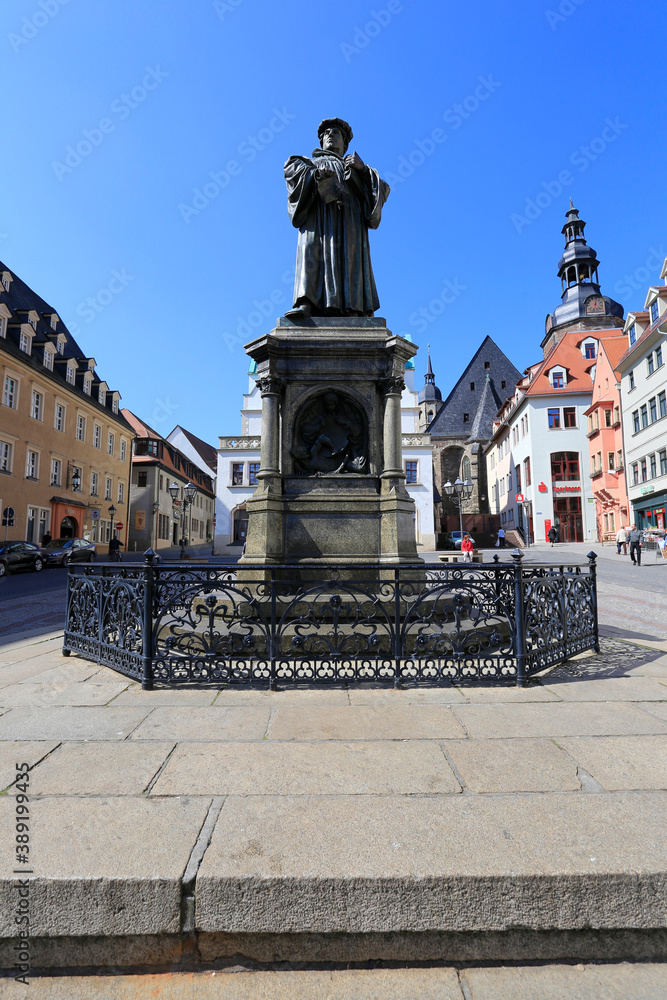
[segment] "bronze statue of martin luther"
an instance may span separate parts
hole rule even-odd
[[[293,308],[284,315],[296,321],[311,316],[371,316],[380,307],[371,265],[368,230],[379,227],[382,208],[391,190],[375,170],[365,165],[356,152],[346,155],[353,133],[348,123],[337,117],[321,121],[318,130],[321,148],[314,150],[312,157],[291,156],[284,167],[288,194],[288,209],[292,223],[299,230]]]

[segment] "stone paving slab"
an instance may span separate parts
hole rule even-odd
[[[565,701],[590,702],[598,702],[620,701],[631,702],[654,701],[667,701],[667,685],[648,677],[632,676],[634,677],[614,677],[592,680],[546,681],[547,686],[552,692]]]
[[[465,969],[460,976],[469,988],[468,1000],[663,1000],[667,995],[667,964],[634,964],[624,963],[607,965],[550,965],[534,967]]]
[[[416,688],[406,687],[401,689],[362,687],[349,689],[349,703],[354,706],[411,704],[415,705],[440,704],[446,705],[466,703],[467,697],[456,687],[449,686],[441,688]]]
[[[152,789],[152,795],[357,795],[370,794],[381,795],[458,793],[461,789],[437,743],[403,743],[378,741],[369,743],[335,743],[331,744],[279,743],[218,744],[214,746],[180,743]]]
[[[559,702],[560,698],[557,693],[546,686],[534,684],[522,688],[506,686],[488,687],[471,685],[460,689],[462,694],[465,698],[466,703],[475,704],[502,704]]]
[[[58,635],[38,641],[27,641],[23,638],[18,638],[7,643],[0,644],[0,663],[14,663],[53,652],[61,655],[63,639],[62,630]]]
[[[56,796],[31,803],[31,856],[35,863],[30,888],[30,928],[33,936],[153,934],[179,932],[181,919],[181,879],[211,802],[205,799],[85,798]],[[11,887],[12,855],[3,850],[0,884],[0,936],[7,937],[14,933],[15,894]],[[0,798],[0,843],[12,844],[14,835],[14,800],[6,796]]]
[[[122,681],[102,684],[90,680],[85,683],[51,683],[25,682],[12,685],[0,689],[0,706],[5,707],[29,707],[72,706],[98,706],[105,705],[119,695],[126,688],[126,683]]]
[[[659,703],[655,704],[651,703],[652,704],[644,706],[644,711],[653,717],[657,717],[658,719],[667,720],[667,704],[663,704]]]
[[[626,789],[667,789],[667,736],[653,736],[572,738],[559,740],[559,744],[604,788],[610,791]]]
[[[0,743],[0,791],[4,790],[16,780],[16,764],[27,762],[31,768],[40,760],[49,754],[59,743],[52,741],[9,741]]]
[[[9,1000],[62,1000],[463,1000],[456,970],[449,968],[423,969],[404,969],[316,971],[174,973],[161,975],[141,975],[32,979],[29,990],[20,984],[0,982],[0,996]]]
[[[305,810],[302,797],[277,796],[227,797],[198,874],[196,889],[196,925],[201,931],[216,932],[336,932],[356,933],[439,930],[482,932],[517,927],[544,929],[663,927],[667,840],[655,834],[667,823],[667,795],[662,792],[623,792],[594,795],[561,793],[478,796],[347,797],[343,809],[339,797],[311,797]]]
[[[314,707],[306,714],[298,707],[277,708],[272,718],[268,733],[269,740],[334,740],[449,739],[464,738],[465,733],[449,707],[438,705],[381,705],[376,706]]]
[[[581,786],[577,776],[577,764],[550,740],[518,739],[514,740],[467,740],[447,741],[444,746],[469,790],[481,793],[579,790]]]
[[[135,742],[125,741],[113,743],[104,742],[66,743],[60,745],[56,751],[34,769],[31,775],[30,788],[32,795],[122,796],[129,795],[140,795],[147,787],[173,749],[175,743],[163,742]],[[189,794],[187,788],[183,794]]]
[[[160,707],[174,706],[195,707],[203,707],[212,705],[218,694],[218,690],[214,687],[202,688],[183,687],[175,688],[156,688],[151,691],[143,691],[140,684],[134,684],[125,688],[113,701],[113,706]]]
[[[261,740],[266,732],[269,721],[270,709],[249,707],[245,708],[185,707],[172,706],[152,709],[151,713],[132,735],[132,739],[143,740],[208,741]],[[144,712],[148,710],[125,708],[115,711],[134,712]]]
[[[473,738],[558,737],[592,735],[636,735],[658,733],[667,733],[667,728],[656,715],[662,711],[660,704],[650,706],[651,714],[630,703],[570,703],[560,702],[552,704],[498,704],[453,706],[452,711]],[[667,723],[667,704],[664,708],[664,719]]]
[[[50,657],[40,657],[21,661],[5,666],[0,665],[0,686],[24,682],[33,683],[47,683],[56,682],[71,683],[77,681],[84,681],[100,673],[100,669],[96,664],[87,664],[83,661],[77,661],[71,665],[73,669],[66,669],[64,665],[54,666]],[[115,674],[113,680],[118,681],[119,675]]]
[[[247,705],[269,707],[298,705],[309,708],[313,705],[337,706],[346,706],[350,703],[347,690],[335,688],[313,689],[288,689],[275,692],[235,687],[221,690],[215,702],[216,707],[243,706]]]
[[[144,709],[101,707],[53,707],[8,709],[0,718],[0,740],[40,740],[124,740],[135,729],[152,709]]]

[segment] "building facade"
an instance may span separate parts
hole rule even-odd
[[[82,537],[97,544],[104,553],[113,529],[109,507],[115,507],[114,523],[127,524],[133,431],[119,410],[120,395],[97,375],[95,358],[86,357],[54,309],[0,262],[0,509],[14,509],[13,524],[6,523],[0,530],[0,538],[21,539],[39,543],[46,537]]]
[[[183,536],[187,545],[200,545],[213,540],[215,505],[215,496],[212,473],[203,471],[197,464],[128,409],[122,412],[135,433],[132,461],[128,551],[146,551],[150,546],[157,552],[178,545]],[[197,488],[193,503],[185,506],[185,488],[191,481]],[[178,487],[176,499],[172,498],[170,488],[174,483]]]
[[[667,505],[667,365],[667,257],[660,274],[665,284],[652,286],[648,289],[643,311],[629,314],[626,323],[627,349],[617,364],[621,378],[621,405],[625,451],[625,467],[627,491],[631,507],[631,518],[642,530],[652,527],[665,528],[667,524],[665,513]]]
[[[222,555],[231,546],[243,546],[247,532],[248,519],[246,503],[257,487],[260,464],[261,438],[261,396],[254,379],[255,369],[254,363],[250,366],[248,390],[244,395],[241,416],[242,433],[237,436],[220,436],[218,453],[215,552]],[[431,442],[428,434],[421,431],[419,426],[420,414],[418,394],[414,388],[414,365],[411,360],[406,367],[405,382],[401,403],[403,466],[406,477],[406,489],[415,502],[415,532],[418,546],[426,551],[435,548],[435,534],[433,510],[433,484]]]

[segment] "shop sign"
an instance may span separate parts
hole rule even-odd
[[[574,493],[581,493],[581,485],[576,485],[574,486],[553,486],[553,494]]]
[[[656,488],[652,485],[650,486],[642,486],[639,492],[643,495],[649,494],[654,492]]]

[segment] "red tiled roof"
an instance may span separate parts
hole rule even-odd
[[[590,337],[606,342],[617,340],[625,342],[625,335],[620,327],[591,331],[571,331],[565,334],[544,360],[526,390],[526,396],[551,395],[563,395],[581,393],[591,393],[592,387],[590,376],[590,369],[594,361],[583,357],[579,345]],[[556,367],[562,368],[567,374],[567,385],[560,389],[553,388],[547,376],[547,372]]]

